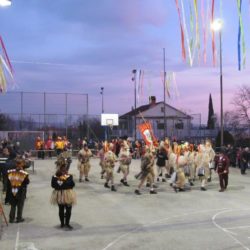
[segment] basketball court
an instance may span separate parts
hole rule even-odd
[[[158,194],[150,196],[148,188],[143,188],[141,196],[134,195],[134,191],[139,182],[133,177],[139,171],[140,160],[132,160],[131,170],[128,180],[130,187],[126,187],[119,183],[121,176],[116,172],[115,179],[117,186],[117,193],[103,187],[104,181],[100,179],[100,168],[98,164],[99,159],[91,159],[92,168],[90,172],[90,182],[79,183],[75,159],[72,164],[70,170],[75,180],[78,203],[73,209],[72,213],[71,224],[74,228],[71,232],[59,227],[58,208],[50,205],[49,201],[51,192],[50,181],[55,169],[54,160],[35,160],[35,173],[30,172],[31,183],[29,187],[23,215],[26,221],[19,224],[11,224],[7,227],[2,222],[0,248],[6,250],[12,249],[19,250],[36,250],[87,249],[91,250],[144,249],[180,250],[187,249],[193,250],[208,249],[220,250],[225,249],[250,249],[250,176],[241,176],[238,169],[231,168],[228,190],[222,194],[218,192],[219,186],[217,177],[214,173],[213,181],[209,184],[206,192],[201,192],[197,180],[191,191],[175,193],[168,183],[158,183]],[[9,212],[9,206],[4,206],[6,216]]]

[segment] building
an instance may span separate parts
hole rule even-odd
[[[152,95],[149,99],[149,104],[141,106],[129,112],[124,114],[119,117],[119,127],[117,127],[116,135],[121,136],[126,135],[133,138],[135,137],[135,116],[136,118],[136,125],[143,123],[145,121],[149,121],[151,124],[156,138],[160,139],[164,139],[164,102],[156,102],[156,98]],[[191,132],[191,121],[192,117],[181,111],[165,103],[166,125],[166,136],[172,139],[180,140],[189,139]],[[136,139],[142,139],[140,132],[137,129],[136,135]]]

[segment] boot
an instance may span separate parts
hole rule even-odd
[[[114,185],[111,186],[111,191],[117,192],[116,191],[118,190],[116,190]]]
[[[190,186],[194,186],[194,184],[190,179],[189,184],[190,182]]]
[[[136,193],[134,194],[141,195],[141,193],[137,188],[134,192]]]
[[[124,187],[125,186],[129,187],[130,185],[126,182],[128,181],[124,181],[123,185],[124,183]]]
[[[121,179],[120,181],[123,185],[125,181],[124,180],[124,179]]]
[[[107,182],[104,184],[105,189],[106,188],[110,188],[110,187]]]
[[[88,177],[85,177],[85,181],[89,182],[89,181]]]
[[[150,194],[157,194],[157,191],[155,190],[150,190]]]

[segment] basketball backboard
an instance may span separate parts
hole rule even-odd
[[[118,114],[101,114],[101,125],[104,126],[117,126],[119,125],[119,121]]]

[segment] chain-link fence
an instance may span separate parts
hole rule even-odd
[[[37,131],[41,130],[48,134],[55,133],[68,136],[78,129],[79,125],[83,131],[84,130],[84,136],[89,137],[89,113],[88,94],[59,93],[23,92],[9,92],[0,96],[0,113],[1,115],[0,130],[4,130],[11,131],[9,130],[22,131]]]

